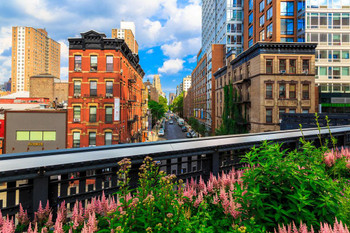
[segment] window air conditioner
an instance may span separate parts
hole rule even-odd
[[[81,94],[79,93],[74,93],[74,97],[77,98],[81,96]]]
[[[80,119],[78,118],[74,118],[73,122],[76,123],[76,122],[80,122]]]

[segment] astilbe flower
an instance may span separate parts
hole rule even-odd
[[[343,146],[340,150],[338,149],[335,150],[333,149],[330,151],[326,153],[325,153],[324,157],[324,161],[325,163],[328,167],[332,167],[335,163],[337,159],[339,159],[346,158],[347,168],[350,169],[350,152],[349,148],[344,148]]]
[[[63,223],[64,219],[63,220],[63,215],[62,211],[59,210],[57,213],[57,216],[56,221],[54,227],[54,232],[57,233],[64,233],[63,227]]]
[[[25,226],[29,224],[30,221],[27,213],[27,210],[24,211],[24,210],[21,204],[20,205],[20,210],[17,217],[18,223],[22,225],[26,225]],[[1,219],[1,214],[0,217]]]
[[[97,225],[98,223],[96,219],[95,213],[91,213],[89,217],[87,225],[89,230],[92,230],[92,232],[97,231]]]
[[[342,225],[344,224],[340,221],[339,223],[337,219],[335,219],[335,222],[333,227],[326,223],[321,223],[320,233],[349,233],[349,231],[346,225]]]
[[[2,228],[4,221],[1,210],[0,211],[0,230]]]
[[[12,218],[11,219],[7,216],[4,221],[1,214],[0,216],[3,221],[2,220],[2,224],[0,224],[0,232],[3,233],[15,233],[15,226],[14,222]]]
[[[83,217],[84,211],[81,202],[76,201],[76,203],[74,205],[71,219],[73,223],[73,229],[75,229],[81,225],[84,221],[84,215]]]

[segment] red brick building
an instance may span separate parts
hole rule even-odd
[[[142,81],[144,72],[138,63],[139,61],[138,55],[133,54],[124,41],[120,39],[114,39],[106,38],[106,35],[92,30],[85,33],[81,33],[81,38],[69,38],[69,83],[67,148],[78,147],[97,146],[140,141],[142,137],[141,126],[141,97]]]

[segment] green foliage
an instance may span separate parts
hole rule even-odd
[[[159,104],[162,105],[165,111],[166,112],[167,112],[169,108],[168,107],[167,102],[168,102],[166,98],[160,95],[159,96]]]
[[[325,152],[328,148],[315,148],[311,143],[303,142],[302,150],[289,152],[280,150],[282,145],[264,142],[260,148],[253,148],[245,157],[242,162],[246,163],[251,167],[245,171],[243,178],[243,188],[237,186],[237,199],[241,206],[243,220],[247,221],[250,217],[254,216],[257,224],[266,226],[268,230],[271,230],[279,224],[287,224],[293,221],[297,223],[301,221],[309,226],[319,227],[320,222],[334,223],[334,217],[341,219],[339,204],[340,205],[339,188],[326,173],[325,169],[325,165],[322,160]]]
[[[219,128],[217,129],[216,130],[216,135],[221,135],[238,134],[247,133],[248,131],[245,125],[246,121],[242,116],[242,110],[240,106],[236,103],[240,100],[240,96],[238,96],[237,90],[233,88],[234,87],[230,84],[224,87],[224,102],[223,115],[222,117],[223,121]]]
[[[184,95],[183,91],[180,95],[175,98],[172,104],[170,109],[174,112],[178,114],[181,117],[183,117],[183,93]]]
[[[201,135],[205,135],[207,132],[205,125],[200,123],[196,118],[192,117],[191,117],[188,122],[189,126],[190,124],[193,130],[194,129],[197,133],[198,131]]]
[[[148,107],[151,111],[152,117],[152,122],[154,123],[161,119],[164,115],[166,111],[165,106],[162,104],[152,100],[149,100],[148,103]]]

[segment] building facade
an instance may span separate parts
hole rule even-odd
[[[175,97],[175,93],[169,93],[169,100],[168,101],[170,106],[172,104],[176,96]]]
[[[191,76],[189,76],[191,75],[187,76],[184,78],[183,79],[183,91],[188,91],[188,90],[191,86]]]
[[[183,117],[188,121],[192,116],[193,118],[193,102],[194,104],[193,98],[193,94],[192,87],[191,87],[186,91],[184,92],[183,105]]]
[[[218,71],[215,75],[217,80],[223,76],[232,81],[232,84],[238,95],[236,102],[239,106],[242,117],[246,120],[248,129],[251,133],[278,130],[282,113],[315,113],[315,73],[311,73],[315,70],[315,49],[318,44],[306,43],[283,43],[259,42],[230,62],[231,67],[225,72]],[[223,101],[219,103],[223,106]],[[220,110],[221,115],[223,110]],[[311,72],[305,72],[307,70]]]
[[[338,1],[307,1],[304,9],[300,12],[305,18],[303,27],[298,36],[298,40],[307,42],[318,43],[316,50],[316,83],[320,91],[320,112],[337,113],[350,113],[350,58],[349,54],[350,48],[350,2],[347,0],[340,0]]]
[[[146,80],[148,81],[144,82],[145,87],[148,91],[149,99],[150,100],[154,101],[159,102],[159,95],[157,89],[153,86],[149,80]]]
[[[5,154],[14,153],[18,153],[35,151],[50,150],[62,149],[66,148],[66,143],[67,127],[66,129],[67,114],[66,110],[32,110],[28,111],[6,111],[5,114]]]
[[[133,53],[138,54],[138,44],[136,40],[136,30],[134,22],[128,22],[122,21],[119,29],[112,29],[112,38],[116,38],[125,40],[126,43]]]
[[[59,103],[68,101],[68,82],[64,82],[52,75],[48,74],[43,74],[39,75],[30,77],[30,97],[33,98],[49,98],[50,102],[56,101],[56,97]]]
[[[17,26],[12,28],[12,57],[11,92],[24,91],[29,91],[30,85],[29,77],[43,73],[48,73],[60,79],[60,44],[47,36],[48,34],[45,29],[37,29],[30,27]]]
[[[147,140],[148,136],[148,114],[149,116],[148,109],[148,89],[147,89],[145,84],[143,82],[142,84],[142,95],[141,100],[142,98],[141,109],[142,112],[141,117],[141,122],[142,138],[142,142],[144,142]]]
[[[106,35],[92,30],[85,33],[81,33],[81,38],[69,38],[69,88],[68,111],[68,131],[67,144],[68,148],[107,145],[132,142],[141,141],[142,136],[140,119],[142,114],[141,105],[142,101],[141,97],[142,81],[144,73],[138,62],[138,56],[133,54],[132,52],[123,40],[106,38]]]
[[[161,86],[160,77],[159,75],[154,75],[152,84],[155,89],[157,90],[158,94],[159,95],[163,96],[165,99],[165,94],[162,90]]]

